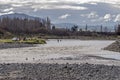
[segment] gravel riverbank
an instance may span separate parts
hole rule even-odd
[[[100,65],[86,64],[88,63],[84,64],[33,64],[27,63],[29,64],[0,64],[0,80],[119,80],[120,78],[120,67],[118,66],[112,66]]]
[[[15,48],[28,47],[32,47],[36,45],[32,44],[28,44],[16,43],[0,43],[0,49],[6,49],[11,48]]]
[[[113,43],[104,49],[106,50],[115,51],[116,52],[120,52],[120,40],[117,41]]]
[[[117,58],[116,59],[115,53],[118,57],[120,56],[119,52],[114,52],[105,50],[101,50],[105,47],[109,45],[115,41],[91,41],[71,40],[62,40],[62,41],[58,43],[57,40],[51,40],[47,42],[47,44],[42,45],[38,45],[34,47],[30,47],[34,45],[16,44],[2,44],[0,50],[0,80],[119,80],[120,78],[120,58]],[[1,49],[3,48],[9,48],[7,49]],[[19,47],[23,47],[24,48],[19,48]],[[68,63],[70,64],[65,64]]]

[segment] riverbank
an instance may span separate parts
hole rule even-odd
[[[39,64],[41,63],[37,64],[33,64],[29,63],[27,64],[0,64],[0,80],[119,80],[120,78],[120,66],[110,66],[102,65],[86,64],[88,63],[84,64]]]
[[[106,36],[102,35],[104,36],[42,36],[42,38],[47,39],[73,39],[86,40],[115,40],[119,38],[120,38],[119,36]]]
[[[6,49],[13,48],[17,48],[30,47],[35,47],[37,45],[33,44],[29,44],[17,43],[0,43],[0,49]]]
[[[46,44],[46,41],[42,39],[35,39],[27,40],[21,41],[23,40],[14,41],[10,39],[0,39],[0,49],[5,49],[12,48],[16,48],[29,47],[35,47],[37,43],[38,44]]]
[[[104,49],[106,50],[118,52],[120,52],[120,40],[117,40],[117,41],[113,43]]]
[[[13,44],[11,43],[15,44],[13,43],[22,44],[20,43],[25,44],[46,44],[46,41],[44,39],[40,39],[34,38],[36,39],[33,38],[32,40],[32,38],[24,40],[19,40],[19,37],[17,41],[17,38],[16,40],[8,39],[0,39],[0,43],[9,43]]]
[[[74,39],[76,40],[70,40],[64,39],[58,42],[55,38],[55,40],[53,39],[54,40],[49,40],[48,39],[47,44],[42,45],[38,45],[34,47],[13,48],[3,49],[0,50],[0,80],[119,80],[120,78],[120,55],[119,53],[105,50],[102,49],[115,41],[109,40],[80,40]],[[119,58],[116,58],[115,54],[117,54],[117,57]],[[112,58],[111,56],[112,54]]]

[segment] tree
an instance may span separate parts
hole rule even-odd
[[[100,32],[103,32],[103,26],[101,24],[100,28]]]
[[[87,32],[88,31],[88,27],[86,23],[85,31]]]
[[[104,32],[108,32],[108,28],[106,26],[104,29]]]
[[[82,32],[82,28],[80,28],[79,31]]]
[[[13,18],[3,17],[5,18],[1,18],[0,21],[0,28],[4,29],[5,30],[14,34],[27,34],[34,33],[38,33],[42,30],[40,29],[46,28],[45,25],[46,24],[48,23],[44,22],[46,23],[42,23],[42,21],[40,21],[40,20],[36,18],[37,19],[33,19],[23,18],[25,19],[19,18],[15,18],[17,17]]]
[[[53,24],[52,29],[53,30],[57,29],[56,28]]]
[[[49,29],[50,31],[51,27],[51,22],[49,18],[50,17],[47,17],[46,22],[46,29]]]
[[[117,28],[117,34],[120,35],[120,23]]]
[[[72,32],[77,32],[78,28],[77,24],[76,26],[75,24],[71,29]]]

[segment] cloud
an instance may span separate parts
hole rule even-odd
[[[91,20],[91,22],[107,22],[112,21],[115,16],[116,15],[106,14],[104,16],[100,16],[96,18]]]
[[[33,5],[32,8],[43,9],[66,9],[79,10],[83,10],[87,8],[82,6],[76,6],[71,4],[85,4],[85,3],[93,5],[97,5],[98,2],[99,4],[99,2],[112,4],[114,7],[115,5],[119,6],[120,1],[118,0],[0,0],[0,4],[10,4],[15,7],[20,7],[24,5],[29,4]],[[56,5],[59,4],[61,5]]]
[[[88,14],[88,18],[97,18],[98,16],[99,15],[95,12],[90,12],[92,13]]]
[[[91,3],[101,2],[106,3],[114,4],[118,4],[120,1],[118,0],[0,0],[0,2],[5,3],[26,3],[30,2],[39,3],[74,3],[78,4]]]
[[[103,18],[106,22],[111,21],[112,17],[111,14],[106,14]]]
[[[100,16],[95,12],[91,12],[87,14],[82,14],[79,16],[90,18],[96,18]]]
[[[15,12],[11,11],[10,12],[0,13],[0,17],[2,15],[9,14],[13,14]]]
[[[59,22],[65,21],[60,19],[65,19],[66,19],[66,23],[67,22],[71,22],[79,24],[91,23],[94,24],[94,23],[96,24],[100,23],[99,24],[105,23],[107,22],[112,23],[111,21],[115,21],[113,23],[117,22],[120,21],[120,4],[120,0],[0,0],[0,15],[12,13],[14,12],[19,13],[19,12],[31,15],[34,15],[43,18],[47,16],[51,16],[50,17],[53,22]],[[69,13],[70,14],[65,14],[65,13]],[[66,18],[70,17],[67,20]],[[106,24],[110,25],[108,23]],[[58,17],[59,15],[59,19]],[[62,14],[64,15],[61,15]]]
[[[88,4],[97,5],[97,3],[93,2],[91,2]]]
[[[12,6],[10,7],[16,8],[23,7],[21,8],[26,8],[26,6],[30,8],[35,12],[37,12],[39,10],[52,10],[57,9],[62,10],[60,9],[65,10],[67,9],[68,10],[87,10],[88,8],[80,4],[87,4],[85,3],[93,5],[97,5],[99,2],[112,4],[114,7],[115,5],[120,6],[118,4],[120,1],[118,0],[0,0],[0,4],[7,4]],[[79,4],[81,5],[78,5]]]
[[[120,14],[118,14],[115,19],[114,22],[120,22]]]
[[[24,5],[20,4],[11,4],[11,6],[16,7],[22,7]]]
[[[66,5],[41,5],[43,6],[39,5],[33,5],[32,8],[35,9],[63,9],[76,10],[86,10],[87,8],[86,7],[78,6]]]
[[[70,16],[72,16],[70,14],[67,14],[60,16],[59,19],[65,19],[69,17]]]
[[[8,9],[4,9],[3,12],[8,12],[13,10],[13,8],[6,8]]]

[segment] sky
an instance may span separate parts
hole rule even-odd
[[[84,24],[93,25],[108,25],[112,26],[117,24],[120,23],[120,0],[0,0],[0,15],[16,13],[24,13],[33,16],[35,16],[43,18],[49,17],[51,19],[52,23],[74,23],[80,25],[86,25]]]

